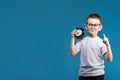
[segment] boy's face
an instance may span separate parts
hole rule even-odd
[[[102,26],[100,20],[96,18],[88,18],[86,26],[86,28],[88,31],[89,35],[93,36],[97,36],[98,32],[102,29]]]

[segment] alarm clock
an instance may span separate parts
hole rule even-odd
[[[84,29],[82,28],[76,28],[77,32],[78,33],[74,36],[78,39],[83,39],[84,35]]]

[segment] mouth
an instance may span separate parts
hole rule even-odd
[[[96,33],[98,32],[94,29],[90,29],[89,31],[91,34]]]
[[[97,30],[94,29],[90,29],[91,32],[95,32]]]

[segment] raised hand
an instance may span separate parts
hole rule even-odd
[[[104,39],[103,37],[103,42],[107,47],[109,45],[109,41],[105,34],[103,32],[103,35]]]
[[[77,30],[75,28],[71,33],[72,37],[74,38],[77,33]]]

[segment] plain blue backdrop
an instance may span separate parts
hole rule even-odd
[[[120,75],[119,77],[120,71],[120,61],[119,63],[120,57],[120,37],[119,39],[120,31],[120,12],[119,5],[120,1],[118,0],[64,0],[1,0],[0,3],[0,80],[78,80],[79,60],[79,53],[78,55],[74,57],[70,56],[70,50],[69,52],[71,36],[71,31],[75,28],[79,26],[84,26],[85,20],[88,14],[93,13],[95,12],[100,14],[102,16],[103,20],[103,29],[99,34],[100,37],[103,38],[102,34],[105,33],[108,38],[109,38],[111,45],[113,53],[114,58],[112,63],[110,63],[105,60],[105,79],[108,80],[120,80]]]

